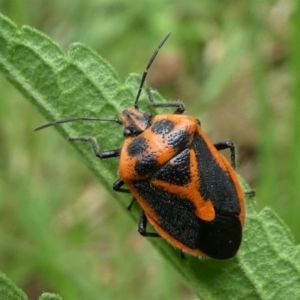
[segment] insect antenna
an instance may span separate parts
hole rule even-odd
[[[110,121],[115,122],[121,125],[123,124],[121,120],[120,119],[112,118],[107,118],[89,117],[71,117],[73,118],[69,118],[58,120],[56,121],[43,124],[34,129],[34,131],[37,131],[51,126],[59,124],[72,122],[80,120],[87,121]]]
[[[137,109],[138,109],[138,102],[143,86],[148,73],[148,71],[156,57],[160,49],[164,44],[170,35],[172,33],[170,32],[167,34],[166,34],[159,44],[157,48],[152,55],[149,60],[146,67],[144,72],[143,73],[139,88],[137,94],[134,104],[134,108]]]

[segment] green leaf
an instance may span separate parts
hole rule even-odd
[[[132,106],[134,97],[137,91],[139,76],[131,74],[126,81],[122,83],[111,66],[94,52],[81,44],[73,44],[66,54],[59,47],[46,36],[35,30],[25,26],[20,30],[7,18],[0,16],[0,69],[7,77],[24,95],[28,99],[35,104],[49,121],[72,116],[94,116],[117,117],[124,108]],[[180,273],[185,277],[187,282],[198,296],[204,299],[295,299],[299,296],[300,276],[300,250],[295,245],[289,230],[271,209],[266,208],[260,212],[256,210],[253,200],[247,197],[247,215],[243,241],[240,251],[235,258],[225,261],[216,261],[211,259],[188,256],[181,260],[179,251],[174,248],[162,239],[149,239]],[[66,138],[68,135],[77,136],[87,135],[96,137],[101,149],[105,150],[119,147],[122,142],[122,129],[115,123],[76,122],[56,127]],[[117,160],[111,160],[101,161],[95,158],[90,148],[82,143],[71,143],[81,154],[88,167],[96,174],[100,181],[124,208],[129,202],[131,197],[114,193],[111,188],[112,183],[117,177]],[[136,221],[138,217],[138,208],[134,208],[132,215]],[[143,97],[140,102],[141,106],[148,105]],[[250,189],[241,179],[245,191]],[[42,139],[43,135],[39,133]]]
[[[18,288],[13,284],[11,280],[6,277],[5,275],[0,273],[0,299],[7,300],[28,300],[27,296]]]
[[[63,298],[58,295],[50,293],[43,293],[39,298],[39,300],[63,300]]]
[[[3,300],[28,300],[28,298],[25,293],[21,290],[8,278],[4,275],[5,274],[0,273],[0,299]],[[40,296],[39,300],[63,300],[63,298],[58,295],[50,293],[44,293]]]

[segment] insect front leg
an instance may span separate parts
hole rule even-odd
[[[115,181],[113,185],[113,189],[118,192],[129,193],[130,193],[130,190],[124,188],[120,188],[124,185],[124,181],[120,179],[119,179]],[[127,211],[128,210],[130,211],[133,205],[136,200],[134,197],[133,197],[130,203],[127,207]]]
[[[174,112],[174,114],[181,114],[185,111],[185,107],[182,103],[178,102],[168,102],[164,103],[156,102],[155,101],[152,94],[151,89],[148,87],[146,90],[149,100],[152,106],[156,108],[157,107],[165,107],[163,108],[170,107],[175,107],[176,109]]]
[[[118,192],[130,193],[131,192],[127,189],[123,188],[120,188],[124,185],[124,181],[120,179],[117,179],[113,184],[113,189]]]
[[[225,140],[214,144],[215,148],[219,151],[221,150],[230,149],[231,159],[231,164],[235,170],[236,166],[236,151],[234,143],[229,140]]]
[[[71,141],[80,141],[89,143],[95,155],[101,159],[105,159],[109,158],[116,157],[120,156],[120,149],[115,149],[101,152],[99,149],[99,147],[95,139],[91,137],[81,136],[83,137],[69,137],[68,140]]]
[[[142,212],[138,223],[138,231],[142,236],[147,237],[161,237],[158,233],[154,232],[147,232],[146,229],[148,221],[146,216],[144,212]]]

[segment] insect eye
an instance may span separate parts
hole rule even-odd
[[[125,137],[128,136],[132,135],[131,134],[131,129],[130,131],[127,127],[125,130],[124,128],[123,134]]]
[[[145,118],[150,119],[152,118],[152,113],[148,112],[145,112],[144,115]]]

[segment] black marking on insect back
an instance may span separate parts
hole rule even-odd
[[[187,131],[181,129],[173,132],[168,136],[168,144],[173,147],[175,148],[184,149],[187,145],[189,143],[190,135]]]
[[[239,216],[235,214],[223,211],[216,210],[216,216],[214,220],[209,222],[202,221],[202,229],[198,236],[196,243],[200,250],[209,256],[216,259],[227,259],[233,257],[236,253],[240,246],[242,238],[242,226],[240,222]]]
[[[139,155],[143,153],[147,148],[147,142],[145,138],[141,136],[137,136],[139,137],[134,138],[128,147],[127,151],[129,156],[134,157]]]
[[[155,157],[152,153],[144,156],[136,162],[135,169],[139,176],[144,176],[153,174],[154,172],[160,168],[160,166],[157,162]]]
[[[133,183],[140,196],[143,199],[148,203],[155,213],[158,219],[158,224],[166,231],[180,241],[192,248],[196,248],[196,241],[195,237],[198,235],[197,231],[197,218],[193,213],[195,209],[194,204],[190,201],[168,192],[151,184],[151,180],[145,181],[137,181]]]
[[[227,259],[233,257],[237,251],[241,242],[242,232],[242,227],[239,220],[238,215],[231,213],[220,211],[216,211],[216,218],[212,221],[205,221],[197,217],[195,213],[196,208],[192,202],[187,199],[172,194],[151,184],[151,180],[137,181],[133,182],[136,189],[141,199],[149,204],[151,208],[154,212],[157,218],[157,223],[159,227],[171,236],[186,246],[191,249],[198,249],[208,256],[217,259]]]
[[[167,134],[172,131],[174,127],[174,123],[172,121],[164,119],[156,122],[152,124],[151,128],[152,132],[156,133],[157,134],[163,135]]]
[[[200,188],[200,192],[201,196],[205,199],[210,199],[215,209],[221,211],[232,213],[239,215],[240,211],[240,206],[238,197],[235,185],[228,173],[225,171],[218,165],[210,151],[205,142],[199,134],[195,134],[193,143],[193,147],[195,151],[197,159],[199,171]]]
[[[156,179],[164,181],[173,184],[182,186],[187,184],[191,181],[190,166],[190,149],[188,148],[183,151],[173,158],[160,169],[153,175],[153,179]]]

